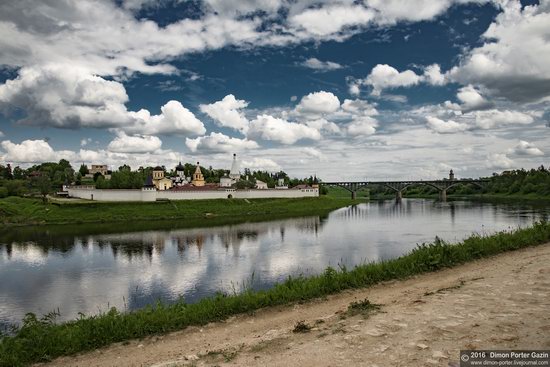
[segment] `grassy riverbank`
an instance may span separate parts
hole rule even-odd
[[[179,219],[186,220],[194,220],[202,218],[238,217],[243,219],[263,217],[264,220],[272,217],[309,215],[322,213],[359,202],[344,198],[323,197],[315,198],[283,199],[252,199],[196,200],[144,203],[138,202],[123,202],[119,203],[107,202],[85,202],[81,201],[43,204],[40,199],[13,197],[0,199],[0,225],[78,224],[83,223],[103,223],[129,221],[173,220]]]
[[[14,336],[6,336],[0,340],[0,366],[19,366],[41,361],[47,361],[59,356],[72,354],[101,347],[111,343],[182,329],[191,325],[202,325],[210,322],[223,320],[232,315],[253,311],[265,307],[286,304],[314,299],[348,289],[367,287],[383,281],[406,278],[418,274],[435,271],[485,257],[550,241],[550,223],[537,223],[532,227],[483,237],[474,235],[455,246],[438,240],[431,244],[420,246],[409,254],[393,260],[361,265],[349,270],[328,268],[319,276],[290,278],[268,290],[260,291],[247,290],[240,294],[230,295],[223,294],[192,304],[181,302],[171,305],[159,305],[127,313],[121,313],[114,309],[107,313],[98,316],[84,317],[68,323],[56,324],[51,316],[38,319],[33,315],[26,316],[21,327]]]

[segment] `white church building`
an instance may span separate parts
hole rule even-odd
[[[233,154],[233,159],[229,175],[220,178],[220,187],[230,187],[234,184],[240,180],[240,165],[237,159],[236,154]]]

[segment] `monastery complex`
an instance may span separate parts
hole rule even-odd
[[[237,189],[236,185],[241,179],[239,164],[235,153],[231,168],[228,175],[221,178],[219,183],[206,183],[198,161],[194,172],[191,177],[186,177],[183,165],[179,163],[176,167],[176,177],[166,177],[164,168],[156,166],[141,189],[97,189],[93,186],[72,186],[66,187],[69,197],[99,201],[142,201],[147,202],[169,200],[225,199],[236,198],[248,199],[261,198],[286,198],[319,197],[319,184],[307,185],[300,185],[290,188],[284,184],[284,180],[279,179],[276,188],[269,188],[265,182],[256,179],[255,188],[245,189]]]

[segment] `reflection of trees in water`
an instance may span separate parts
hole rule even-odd
[[[55,251],[59,253],[66,254],[70,253],[73,249],[74,245],[74,236],[57,236],[52,234],[48,231],[41,231],[37,230],[32,232],[26,232],[23,241],[21,239],[21,231],[17,228],[10,228],[10,230],[0,232],[0,248],[4,247],[6,250],[8,258],[11,258],[13,250],[13,246],[17,246],[18,249],[25,251],[30,247],[41,252],[46,257],[50,251]]]
[[[10,242],[9,244],[4,245],[4,247],[6,250],[7,258],[10,260],[13,252],[13,246]]]
[[[219,236],[221,242],[225,249],[228,250],[232,248],[235,254],[238,254],[241,244],[246,240],[257,241],[261,234],[265,234],[265,231],[261,231],[257,230],[256,231],[249,229],[237,229],[235,230],[231,230],[225,233],[221,233]]]
[[[178,254],[183,254],[183,252],[190,248],[195,247],[197,248],[200,254],[204,245],[205,239],[203,235],[194,235],[192,236],[172,236],[172,243],[176,243]]]
[[[451,222],[454,226],[455,222],[456,214],[456,209],[457,207],[454,202],[450,202],[448,206],[449,208],[451,220]]]
[[[145,257],[151,259],[155,253],[160,254],[164,253],[166,245],[174,246],[181,256],[186,250],[196,247],[200,253],[205,244],[212,243],[219,241],[226,250],[232,248],[237,254],[242,243],[258,241],[262,236],[266,236],[270,233],[277,233],[283,241],[287,229],[294,228],[300,231],[317,234],[328,219],[328,216],[313,216],[266,222],[243,223],[235,225],[166,231],[151,231],[98,235],[92,235],[84,237],[77,236],[53,235],[46,230],[42,232],[38,231],[33,234],[26,233],[24,238],[33,238],[29,241],[21,242],[14,241],[17,236],[11,235],[14,240],[6,241],[11,236],[7,233],[0,234],[0,239],[4,244],[0,245],[6,249],[7,255],[10,259],[15,246],[21,253],[29,249],[38,250],[45,258],[51,250],[69,255],[78,246],[86,253],[95,248],[102,251],[110,249],[114,257],[122,256],[128,260]]]
[[[353,205],[342,209],[335,213],[336,216],[340,218],[347,219],[366,219],[368,216],[368,208],[364,205]]]
[[[134,258],[141,258],[145,256],[150,260],[152,259],[154,252],[163,253],[165,245],[164,238],[160,236],[153,237],[148,241],[144,241],[140,239],[126,238],[122,235],[120,238],[107,240],[103,239],[98,239],[96,243],[100,246],[108,246],[110,247],[115,258],[121,253],[126,259],[131,260]]]
[[[435,211],[439,212],[448,211],[454,224],[454,222],[458,211],[464,207],[451,201],[446,203],[441,203],[436,201],[419,199],[404,199],[399,202],[392,200],[385,200],[370,202],[365,204],[355,205],[337,211],[332,215],[345,219],[366,219],[370,216],[377,217],[391,217],[389,218],[411,216],[417,214],[422,214]]]

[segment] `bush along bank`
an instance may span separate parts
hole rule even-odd
[[[433,243],[420,245],[408,254],[392,260],[359,265],[350,270],[343,268],[337,270],[329,267],[320,275],[308,277],[290,277],[284,282],[264,291],[246,290],[239,294],[231,295],[219,294],[192,304],[181,302],[170,305],[159,304],[128,313],[122,313],[113,308],[109,312],[95,316],[85,317],[66,323],[56,324],[51,316],[39,318],[31,314],[27,315],[14,335],[3,337],[0,341],[0,366],[23,366],[34,362],[49,361],[59,356],[95,349],[116,342],[179,330],[191,325],[202,325],[210,322],[223,320],[232,315],[253,311],[265,307],[286,304],[318,298],[347,289],[367,287],[383,281],[406,278],[414,275],[435,271],[505,252],[550,242],[550,223],[540,222],[528,228],[500,232],[490,236],[473,235],[459,244],[449,244],[437,238]]]

